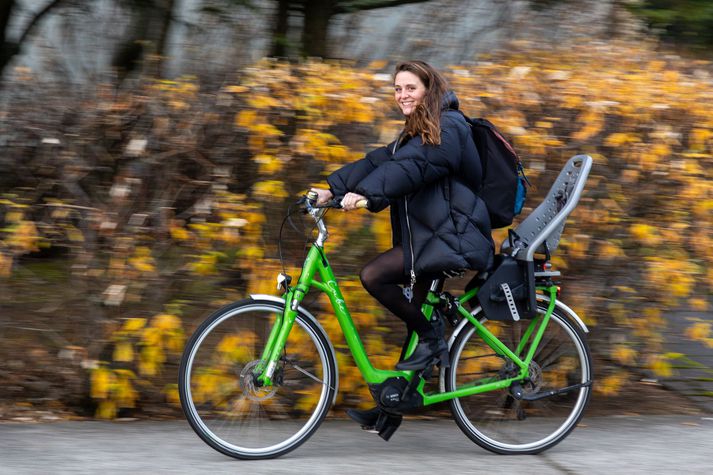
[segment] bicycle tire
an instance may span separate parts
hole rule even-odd
[[[495,453],[508,455],[521,454],[537,454],[554,446],[567,437],[581,419],[591,394],[591,385],[586,385],[562,394],[534,401],[518,400],[511,395],[508,388],[455,399],[449,402],[452,414],[458,426],[470,439],[483,448]],[[592,358],[585,338],[578,326],[555,309],[536,352],[530,370],[533,380],[526,388],[526,393],[543,393],[549,390],[590,382],[592,378]],[[469,323],[460,332],[451,349],[451,367],[445,374],[446,390],[452,391],[474,378],[469,373],[487,375],[491,378],[503,377],[507,362],[505,358],[496,355],[475,332],[475,327]],[[512,350],[530,321],[492,322],[483,317],[479,320]],[[545,313],[545,307],[539,305],[539,313]]]
[[[260,459],[275,458],[294,450],[311,437],[326,417],[336,393],[337,375],[336,361],[328,339],[322,328],[303,311],[298,312],[281,359],[273,377],[274,385],[268,388],[257,386],[251,370],[258,364],[275,315],[283,313],[284,303],[248,298],[222,308],[207,318],[196,330],[186,345],[179,368],[179,390],[181,405],[189,423],[198,436],[212,448],[226,455],[240,459]],[[313,395],[307,394],[312,389]]]

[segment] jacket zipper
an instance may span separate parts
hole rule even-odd
[[[409,241],[411,262],[410,277],[410,295],[413,295],[413,289],[416,282],[415,265],[415,259],[413,249],[412,235],[409,216],[408,211],[408,196],[404,197],[406,219],[408,232],[409,236]],[[400,144],[401,138],[403,133],[401,133],[397,139],[395,143],[393,148],[392,155],[395,154]],[[393,236],[393,229],[392,234]]]
[[[404,197],[407,227],[409,235],[410,254],[411,260],[410,279],[411,279],[410,283],[411,295],[413,294],[413,289],[416,282],[415,265],[415,260],[413,248],[412,235],[408,210],[408,197]]]

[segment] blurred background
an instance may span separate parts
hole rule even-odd
[[[713,259],[713,114],[713,3],[703,0],[278,0],[0,0],[0,420],[39,421],[72,418],[174,417],[180,414],[176,387],[178,360],[185,340],[207,314],[250,293],[275,293],[278,228],[290,203],[333,170],[394,139],[402,122],[393,104],[391,70],[400,59],[424,59],[443,70],[468,116],[489,118],[509,137],[519,151],[532,184],[523,217],[539,203],[568,157],[587,152],[596,160],[579,207],[570,218],[553,264],[562,274],[563,298],[589,325],[597,379],[591,413],[713,410],[713,340],[712,323]],[[402,324],[380,307],[363,291],[357,277],[361,264],[391,245],[388,213],[329,213],[331,235],[326,247],[355,320],[377,365],[394,365],[404,335]],[[308,305],[329,332],[340,355],[340,394],[337,409],[369,403],[368,393],[322,298]],[[310,231],[285,230],[285,260],[295,278]],[[448,282],[457,291],[468,278]]]

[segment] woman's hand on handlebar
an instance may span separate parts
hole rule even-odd
[[[330,201],[333,197],[331,190],[325,189],[316,188],[312,188],[309,190],[317,193],[318,197],[316,203],[318,205],[323,205]]]
[[[341,202],[342,210],[348,211],[356,209],[360,207],[364,207],[364,203],[368,200],[363,196],[359,194],[355,193],[349,192],[344,197]]]

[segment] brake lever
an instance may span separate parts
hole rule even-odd
[[[316,205],[316,204],[312,207],[317,208],[333,208],[340,209],[342,208],[341,203],[341,202],[335,199],[332,199],[321,205]]]

